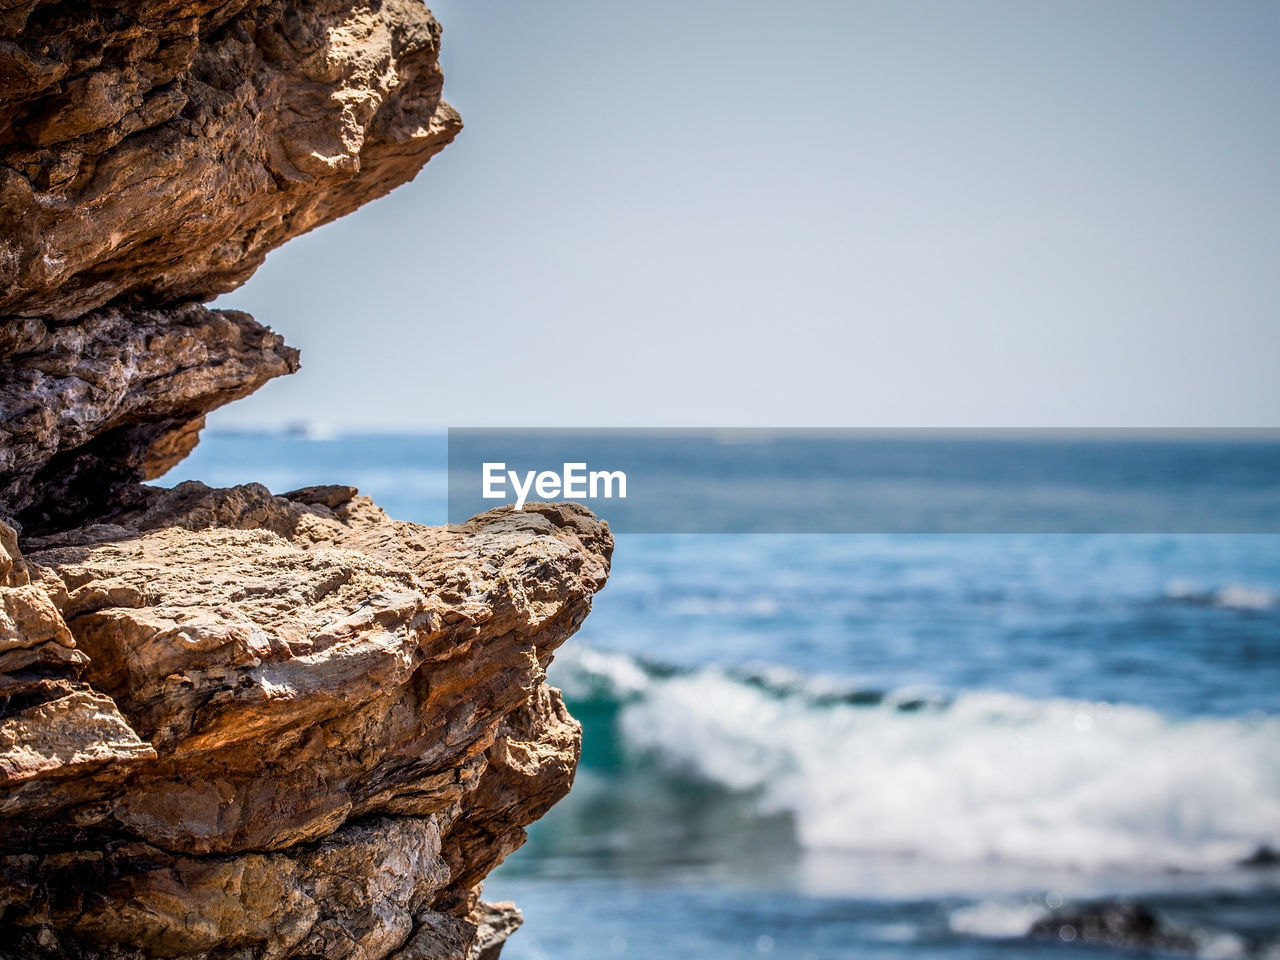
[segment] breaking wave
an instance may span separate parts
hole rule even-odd
[[[1171,718],[1145,707],[1058,699],[1039,700],[1000,692],[878,691],[779,669],[679,671],[619,654],[572,647],[561,652],[551,676],[587,723],[586,737],[607,740],[615,768],[645,767],[661,778],[690,778],[751,799],[760,815],[787,814],[800,844],[808,848],[911,856],[953,863],[988,861],[1093,869],[1112,867],[1203,870],[1230,867],[1260,847],[1280,845],[1280,717],[1259,714],[1234,717]]]

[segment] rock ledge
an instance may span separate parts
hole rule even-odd
[[[215,491],[190,482],[171,490],[141,489],[139,506],[79,530],[28,541],[24,557],[6,531],[0,655],[0,924],[19,957],[465,957],[485,931],[488,951],[516,925],[516,915],[479,902],[481,879],[524,840],[523,828],[568,791],[580,750],[580,729],[543,678],[552,653],[580,624],[607,575],[612,543],[606,526],[575,505],[536,505],[522,513],[494,511],[453,530],[395,522],[349,488],[320,488],[276,498],[257,485]]]

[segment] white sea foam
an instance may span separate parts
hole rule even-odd
[[[1258,610],[1267,609],[1277,604],[1277,597],[1270,591],[1242,586],[1230,586],[1217,590],[1214,595],[1215,604],[1222,607],[1234,609],[1249,609]]]
[[[1042,903],[985,901],[956,908],[949,917],[949,925],[954,932],[972,936],[990,938],[1019,938],[1026,935],[1035,921],[1046,912]]]
[[[963,693],[948,706],[904,711],[892,695],[876,706],[858,706],[765,687],[714,669],[665,676],[646,670],[622,655],[581,652],[556,679],[594,694],[618,699],[623,742],[632,754],[649,756],[665,769],[757,795],[762,811],[792,814],[800,842],[811,848],[908,855],[954,863],[989,861],[1099,869],[1109,867],[1212,869],[1230,865],[1263,844],[1280,845],[1280,717],[1171,719],[1144,707],[1027,698],[1003,693]]]
[[[1239,584],[1230,584],[1214,589],[1206,589],[1193,582],[1184,580],[1172,580],[1165,586],[1165,595],[1170,599],[1234,610],[1265,610],[1280,606],[1280,596],[1272,591],[1254,586]]]
[[[607,699],[624,702],[644,693],[650,687],[650,674],[635,660],[623,654],[596,650],[578,645],[563,651],[558,655],[555,667],[554,681],[570,699],[580,700]]]

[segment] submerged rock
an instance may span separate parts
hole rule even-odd
[[[1258,847],[1247,857],[1240,861],[1240,866],[1252,868],[1268,868],[1280,866],[1280,852],[1267,845],[1263,844]]]
[[[1153,950],[1178,953],[1195,952],[1197,940],[1188,933],[1171,928],[1150,908],[1138,901],[1120,900],[1070,905],[1053,910],[1035,921],[1028,934],[1033,937],[1141,950]]]

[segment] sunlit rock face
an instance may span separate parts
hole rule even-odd
[[[493,958],[521,919],[514,905],[480,902],[482,878],[524,840],[524,828],[570,789],[581,732],[544,676],[554,650],[577,629],[608,574],[612,543],[607,527],[579,507],[532,504],[438,530],[395,521],[349,486],[318,486],[274,497],[264,486],[147,488],[195,447],[206,413],[300,367],[297,351],[249,315],[202,305],[246,280],[271,249],[406,182],[461,129],[457,115],[441,98],[440,27],[412,0],[135,0],[119,3],[0,1],[0,640],[0,957],[94,960],[304,958]]]
[[[196,305],[245,282],[270,250],[405,183],[461,130],[459,115],[441,98],[440,26],[419,2],[144,0],[115,3],[19,1],[0,4],[0,466],[0,510],[35,525],[68,525],[78,515],[110,507],[116,485],[157,476],[193,448],[206,412],[298,367],[296,353],[244,314],[206,310]]]
[[[456,112],[441,100],[440,29],[425,7],[413,0],[273,0],[132,0],[116,3],[9,1],[0,16],[0,315],[72,319],[108,302],[126,300],[152,305],[210,298],[244,283],[273,247],[350,211],[410,180],[462,127]]]
[[[24,557],[8,535],[0,663],[5,715],[0,724],[0,901],[7,938],[26,955],[303,957],[468,956],[479,929],[510,932],[478,898],[483,877],[523,841],[525,827],[569,790],[580,750],[580,729],[543,678],[553,651],[579,627],[607,573],[612,542],[605,525],[571,504],[486,514],[455,530],[398,523],[349,488],[315,488],[276,498],[257,485],[215,491],[191,482],[172,490],[145,489],[136,508],[74,531],[28,541]]]

